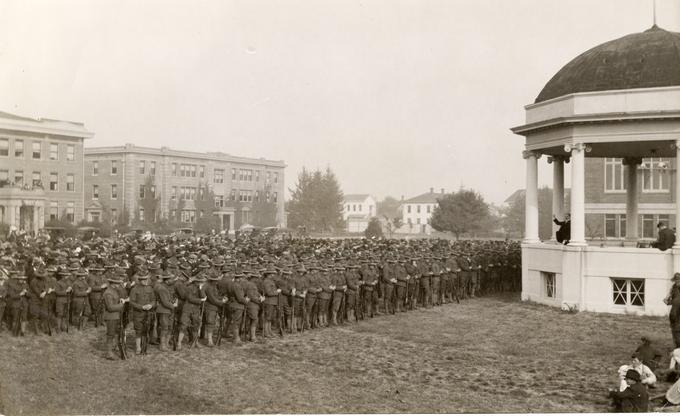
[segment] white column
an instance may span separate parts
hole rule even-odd
[[[548,163],[553,163],[553,188],[552,211],[553,215],[562,221],[564,213],[564,166],[565,158],[561,156],[553,156],[548,158]],[[556,240],[556,233],[560,227],[553,222],[552,227],[552,233],[551,240]]]
[[[577,143],[572,145],[566,145],[565,150],[571,152],[571,162],[572,166],[571,173],[571,233],[569,246],[583,246],[587,245],[585,239],[585,179],[584,170],[586,145],[582,143]]]
[[[680,230],[680,165],[680,140],[676,140],[674,144],[675,149],[676,153],[675,176],[675,218],[676,230]],[[680,249],[680,240],[676,233],[676,239],[674,247]]]
[[[526,190],[525,194],[526,198],[525,211],[525,234],[524,243],[540,243],[538,231],[539,227],[538,204],[538,180],[537,161],[541,154],[529,151],[524,151],[523,156],[526,160]]]
[[[638,191],[639,187],[638,182],[638,165],[641,164],[641,158],[624,158],[623,162],[625,167],[627,182],[626,205],[626,240],[633,241],[637,241],[638,237]]]

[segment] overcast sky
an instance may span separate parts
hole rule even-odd
[[[524,123],[524,105],[532,102],[550,77],[575,56],[600,43],[649,28],[652,24],[652,0],[537,0],[361,1],[345,0],[265,1],[55,1],[0,0],[0,110],[27,116],[79,121],[96,134],[86,146],[133,144],[199,151],[221,151],[239,156],[264,157],[287,162],[286,187],[293,187],[300,168],[333,168],[345,192],[412,197],[432,187],[449,191],[463,187],[477,189],[489,202],[500,203],[517,188],[524,188],[523,138],[508,129]],[[666,30],[680,31],[680,0],[657,0],[657,23]],[[541,162],[540,183],[549,184],[553,180],[544,158]]]

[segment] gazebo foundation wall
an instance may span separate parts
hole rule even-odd
[[[555,307],[585,311],[611,313],[624,313],[653,316],[663,316],[668,314],[669,307],[662,302],[672,285],[671,278],[674,272],[680,270],[680,250],[670,250],[663,252],[656,249],[642,249],[622,247],[575,247],[541,243],[541,244],[522,244],[522,300],[530,301]],[[644,306],[620,305],[614,303],[614,286],[613,279],[644,279]],[[548,279],[554,284],[553,297],[549,296]]]

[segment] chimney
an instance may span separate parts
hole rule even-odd
[[[430,193],[434,193],[434,189],[432,186],[430,189]]]
[[[445,189],[443,188],[441,188],[441,194],[443,195],[445,193]]]

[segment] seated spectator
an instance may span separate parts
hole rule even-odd
[[[660,352],[655,348],[651,344],[651,340],[646,336],[642,336],[641,339],[642,343],[638,346],[635,352],[638,357],[643,364],[650,368],[653,372],[657,369],[659,365],[659,361],[662,356]]]
[[[671,357],[670,361],[669,370],[673,371],[680,372],[680,348],[675,348],[671,353]]]
[[[556,225],[560,226],[556,233],[556,240],[560,243],[567,245],[570,239],[570,224],[571,226],[570,217],[570,213],[566,213],[564,221],[559,221],[556,216],[553,215],[553,221]]]
[[[655,384],[657,380],[655,375],[651,369],[642,363],[637,354],[633,354],[632,357],[631,363],[620,367],[618,371],[620,380],[620,384],[619,391],[624,391],[627,387],[626,376],[629,370],[635,370],[640,376],[639,383],[651,388],[655,388]]]
[[[680,379],[678,379],[668,390],[665,395],[665,398],[668,403],[672,405],[679,405],[680,403]]]
[[[641,382],[641,378],[639,373],[632,369],[630,369],[625,372],[623,381],[626,387],[621,392],[614,389],[610,390],[609,394],[613,401],[616,411],[629,413],[636,412],[648,412],[649,396],[646,388]]]
[[[656,242],[652,243],[652,247],[660,249],[662,252],[670,248],[674,245],[676,237],[673,231],[667,228],[666,224],[662,221],[657,224],[658,232],[658,237]]]

